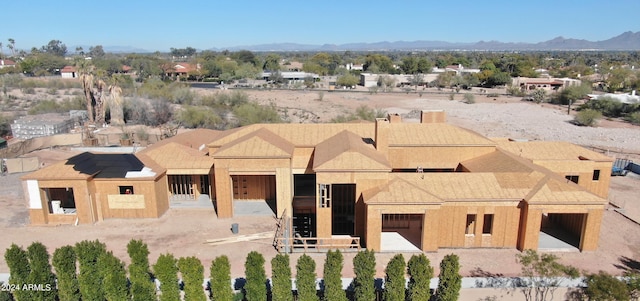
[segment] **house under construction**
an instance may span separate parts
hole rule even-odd
[[[216,209],[218,218],[232,218],[238,205],[253,204],[268,207],[284,224],[277,240],[287,251],[301,246],[318,248],[357,245],[380,251],[389,232],[396,234],[423,251],[433,251],[439,248],[502,248],[537,249],[541,232],[551,230],[564,233],[564,240],[583,251],[597,249],[601,223],[607,200],[612,158],[566,142],[520,141],[486,138],[472,131],[445,123],[444,111],[423,111],[419,123],[403,122],[398,114],[370,123],[318,124],[256,124],[225,131],[198,129],[161,141],[136,154],[96,154],[84,153],[24,176],[23,180],[32,224],[91,223],[110,218],[159,217],[170,208],[172,202],[207,201]]]

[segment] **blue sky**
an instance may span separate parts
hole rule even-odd
[[[174,1],[112,0],[108,1],[52,0],[21,0],[17,1],[4,1],[0,41],[6,46],[8,37],[16,40],[16,48],[27,50],[47,44],[52,39],[61,40],[72,51],[79,45],[128,46],[154,51],[168,51],[170,47],[181,48],[189,46],[199,49],[204,49],[287,42],[305,44],[340,44],[358,42],[437,40],[452,42],[470,42],[494,40],[505,42],[540,42],[559,36],[597,41],[607,39],[627,31],[640,31],[640,22],[636,15],[640,10],[640,0],[541,0],[531,1],[509,0],[461,0],[383,1],[379,0],[269,1],[198,1],[192,0]]]

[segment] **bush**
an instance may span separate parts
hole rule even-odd
[[[322,300],[327,301],[347,301],[346,294],[342,287],[341,273],[343,266],[343,256],[339,250],[334,251],[329,251],[327,252],[323,270],[324,288],[323,296]]]
[[[277,301],[293,301],[292,287],[291,280],[291,273],[289,256],[286,254],[278,254],[271,260],[272,272],[272,276],[271,280],[272,286],[272,300]]]
[[[251,251],[247,256],[245,264],[245,272],[246,282],[244,288],[246,301],[266,301],[267,299],[266,281],[267,281],[264,265],[265,261],[263,255],[255,251]]]
[[[211,266],[210,272],[211,278],[210,277],[211,291],[212,299],[218,301],[230,301],[234,300],[234,295],[230,285],[231,284],[230,271],[230,265],[228,257],[224,255],[222,255],[213,260]]]
[[[178,282],[177,271],[178,273],[177,261],[172,254],[161,254],[153,267],[155,278],[160,281],[160,290],[161,292],[159,300],[162,301],[180,301],[180,290]]]
[[[129,272],[131,284],[131,290],[132,300],[145,301],[155,299],[155,286],[150,277],[148,255],[149,253],[147,245],[140,240],[132,240],[127,244],[127,252],[131,259],[131,263],[129,266]]]
[[[473,94],[469,93],[465,93],[463,97],[465,103],[470,104],[476,103],[475,102],[475,96]]]
[[[202,301],[207,300],[202,285],[204,281],[204,268],[198,258],[194,257],[187,257],[178,259],[178,267],[181,274],[183,282],[184,298],[185,300]]]
[[[78,259],[79,267],[79,273],[78,280],[80,292],[83,301],[103,301],[105,298],[104,292],[102,288],[102,278],[97,263],[99,257],[106,252],[106,246],[97,240],[93,241],[88,241],[87,240],[76,243],[75,250]]]
[[[629,292],[626,283],[602,271],[597,274],[592,274],[587,276],[585,280],[585,293],[589,298],[589,300],[614,301],[618,300],[622,301],[626,300],[630,300]]]
[[[49,255],[45,246],[39,242],[33,242],[27,249],[30,268],[30,273],[26,283],[42,285],[45,289],[43,290],[33,290],[30,297],[34,300],[53,301],[57,300],[56,278],[51,269],[51,266],[49,262]],[[46,290],[47,286],[50,290]]]
[[[316,272],[315,274],[316,266],[315,262],[309,255],[304,254],[297,260],[296,271],[296,276],[297,298],[298,301],[316,301],[318,300],[316,288]]]
[[[635,125],[640,125],[640,112],[635,112],[630,114],[624,119],[631,123]]]
[[[10,271],[9,284],[13,286],[20,287],[25,283],[28,283],[28,279],[30,272],[29,260],[27,252],[23,249],[15,244],[12,244],[11,247],[6,250],[4,257]],[[31,291],[18,289],[12,292],[14,296],[17,300],[32,300],[31,295]]]
[[[374,300],[376,296],[375,293],[375,287],[374,285],[376,268],[375,253],[371,250],[367,249],[358,253],[354,258],[353,262],[355,277],[353,281],[354,283],[354,292],[355,300]]]
[[[76,254],[72,246],[64,246],[55,250],[52,261],[57,278],[58,293],[60,301],[80,301],[80,294],[78,281],[76,273]]]
[[[574,119],[574,121],[577,125],[584,126],[596,126],[598,121],[602,116],[600,112],[590,109],[585,109],[587,110],[582,110],[577,113]]]
[[[385,278],[385,286],[383,296],[384,301],[405,301],[405,262],[404,258],[402,254],[396,254],[389,262],[385,270],[386,275]]]
[[[107,252],[102,254],[98,257],[97,264],[100,271],[100,275],[102,278],[102,282],[104,293],[106,300],[125,300],[129,299],[128,282],[124,263],[110,252]]]
[[[440,267],[439,281],[436,293],[436,300],[441,301],[454,301],[458,299],[461,286],[462,277],[459,272],[460,268],[458,255],[450,254],[445,256],[441,262]]]
[[[242,126],[259,123],[278,123],[282,121],[274,105],[268,106],[261,105],[252,101],[251,103],[246,103],[233,108],[233,112],[235,116],[238,120],[240,126]]]
[[[433,268],[431,267],[429,259],[423,254],[418,255],[413,255],[408,262],[408,273],[410,277],[408,285],[408,294],[409,300],[422,301],[427,301],[431,299],[430,284],[431,278],[433,278],[434,272]]]
[[[182,125],[187,128],[206,128],[213,129],[222,127],[223,121],[221,117],[213,110],[209,108],[205,107],[197,106],[184,106],[182,110],[175,117],[176,121]]]

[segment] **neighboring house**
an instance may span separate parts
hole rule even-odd
[[[378,86],[378,81],[381,76],[387,76],[393,78],[396,86],[412,86],[412,80],[414,75],[406,74],[386,74],[364,73],[360,73],[360,84],[366,88]],[[437,79],[438,74],[422,74],[423,78],[421,85],[425,85],[428,83]]]
[[[64,78],[78,78],[79,76],[79,75],[76,68],[74,66],[70,66],[68,65],[66,66],[60,70],[61,77]]]
[[[0,59],[0,69],[9,67],[13,68],[16,67],[16,63],[14,61],[6,59]]]
[[[440,248],[497,248],[538,249],[540,238],[543,233],[562,233],[564,241],[583,251],[597,250],[603,213],[607,205],[612,158],[569,143],[535,141],[527,142],[486,138],[472,131],[447,124],[444,111],[422,111],[419,123],[403,122],[398,114],[378,119],[373,123],[313,124],[256,124],[221,132],[199,129],[164,140],[138,153],[111,157],[85,153],[22,177],[33,224],[90,223],[109,218],[158,217],[174,203],[196,202],[211,199],[218,218],[233,218],[242,208],[263,209],[280,219],[284,230],[275,238],[290,248],[329,248],[357,243],[376,251],[399,251],[390,239],[398,238],[423,251],[434,251]]]
[[[70,131],[83,120],[80,117],[75,115],[73,116],[69,115],[74,113],[67,114],[51,113],[46,114],[28,115],[15,120],[11,125],[11,128],[14,138],[27,139],[71,132]]]
[[[635,104],[640,103],[640,96],[636,94],[636,90],[633,90],[631,93],[627,94],[608,93],[600,94],[588,94],[589,99],[596,99],[609,98],[622,103],[627,104]]]
[[[314,81],[318,81],[320,77],[316,73],[301,72],[279,71],[280,75],[287,84],[301,83],[304,82],[305,78],[310,77],[314,79]],[[264,80],[269,81],[271,76],[272,76],[273,72],[262,72],[261,77]]]
[[[341,66],[350,71],[352,70],[357,71],[363,71],[364,69],[364,65],[362,64],[358,64],[348,63],[347,65]]]
[[[189,73],[196,71],[201,69],[200,64],[193,64],[181,62],[182,63],[177,63],[170,68],[171,69],[167,71],[166,75],[169,77],[188,77]]]
[[[512,79],[512,86],[519,87],[524,92],[540,89],[550,92],[561,91],[561,90],[571,86],[577,86],[581,85],[581,80],[568,78],[558,78],[546,77],[534,78],[520,77],[516,77]]]
[[[444,68],[433,67],[432,69],[432,73],[440,73],[451,72],[456,74],[457,75],[461,75],[467,73],[478,73],[482,70],[474,68],[466,68],[461,64],[457,64],[459,65],[451,65],[447,66]]]
[[[281,63],[281,66],[284,70],[292,72],[299,72],[303,70],[303,68],[304,64],[302,62],[294,61],[283,61],[283,63]]]

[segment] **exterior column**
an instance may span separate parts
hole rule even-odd
[[[522,251],[529,249],[536,250],[538,249],[539,239],[539,234],[541,229],[542,213],[541,209],[531,209],[528,204],[525,204],[522,210],[520,224],[520,236],[518,242],[518,249]]]
[[[282,213],[286,210],[286,215],[293,217],[292,202],[293,198],[292,187],[292,176],[290,168],[276,168],[276,173],[275,177],[276,183],[276,215],[278,218],[282,217]]]
[[[201,194],[202,189],[200,181],[200,176],[198,175],[192,175],[192,180],[194,192],[194,199],[197,200]]]
[[[227,168],[215,168],[215,178],[216,200],[216,207],[218,218],[229,218],[233,217],[233,198],[232,183],[231,178],[229,172]]]
[[[423,216],[422,224],[422,228],[421,249],[424,251],[438,251],[438,235],[439,229],[438,210],[426,210]]]
[[[583,224],[580,242],[580,251],[593,251],[597,250],[603,214],[603,209],[598,209],[596,210],[591,210],[586,214],[584,219]]]
[[[382,221],[382,214],[379,210],[374,207],[367,206],[366,225],[366,238],[365,236],[367,249],[375,251],[381,251],[381,243]]]

